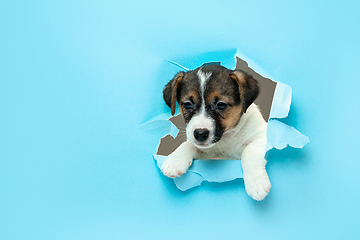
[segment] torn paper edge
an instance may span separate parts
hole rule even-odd
[[[179,177],[173,179],[175,184],[180,190],[185,191],[194,187],[200,186],[203,181],[212,182],[216,182],[220,183],[225,182],[232,181],[238,178],[242,178],[243,174],[241,165],[241,161],[237,160],[219,160],[199,159],[195,159],[192,164],[186,173]],[[160,155],[154,154],[153,156],[157,163],[157,166],[161,169],[162,164],[166,160],[167,156]],[[213,170],[216,169],[216,171]]]
[[[269,77],[268,78],[277,83],[271,107],[268,125],[268,143],[265,150],[265,153],[273,148],[280,149],[280,150],[288,146],[297,148],[301,148],[310,142],[309,138],[298,131],[294,128],[275,119],[278,118],[284,118],[288,116],[291,104],[292,91],[291,87],[281,82],[273,80],[273,78]],[[243,174],[240,160],[195,160],[187,172],[180,177],[174,179],[174,182],[180,190],[184,191],[197,186],[200,186],[203,181],[214,182],[222,182],[231,181],[238,178],[242,178]],[[239,165],[236,167],[231,168],[239,171],[232,177],[227,171],[225,175],[220,174],[216,177],[206,175],[205,172],[207,161],[218,162],[223,165],[230,161]],[[166,121],[170,122],[169,133],[174,139],[179,131],[175,125],[168,119],[172,117],[168,112],[154,117],[153,119],[141,125],[153,122],[160,121]],[[236,64],[236,56],[248,63],[248,66],[256,72],[263,76],[269,76],[269,75],[248,58],[238,52],[234,56],[235,66]],[[167,156],[165,156],[154,154],[154,158],[157,162],[158,167],[161,168],[162,164],[165,160]],[[269,135],[273,135],[275,133],[281,132],[283,134],[274,139],[270,138]],[[294,137],[297,139],[283,140],[287,135]],[[180,67],[180,65],[175,62],[167,60],[171,63]],[[181,66],[182,69],[188,69],[185,67]]]
[[[163,113],[152,118],[148,121],[140,125],[139,128],[150,129],[162,129],[167,132],[165,135],[169,134],[174,138],[176,137],[179,131],[179,130],[169,119],[173,116],[169,113]]]
[[[268,142],[265,151],[266,154],[270,149],[275,148],[279,150],[283,149],[288,146],[296,148],[301,148],[310,142],[309,138],[301,133],[293,127],[290,126],[275,119],[285,118],[288,116],[290,109],[292,98],[292,88],[288,85],[276,80],[269,74],[248,57],[238,51],[234,57],[236,62],[236,57],[238,57],[247,63],[249,67],[257,73],[264,77],[268,78],[277,83],[270,112],[267,129],[267,136]],[[273,132],[282,133],[283,139],[278,138],[273,140],[269,143],[269,136],[275,133]],[[294,141],[294,139],[289,139],[285,140],[287,135],[292,136],[299,141]]]

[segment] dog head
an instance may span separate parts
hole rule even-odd
[[[225,132],[234,128],[238,123],[242,115],[258,96],[260,89],[258,82],[250,76],[243,72],[237,70],[233,71],[219,65],[206,65],[192,71],[184,72],[179,72],[165,87],[163,91],[163,95],[165,102],[171,109],[172,116],[174,115],[176,101],[178,104],[180,112],[184,118],[186,125],[186,133],[187,139],[199,148],[209,148],[219,141]]]

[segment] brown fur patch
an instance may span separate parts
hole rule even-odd
[[[221,101],[226,103],[230,105],[220,114],[221,118],[220,117],[221,124],[225,129],[225,131],[229,130],[235,127],[239,121],[242,114],[243,110],[241,105],[234,105],[234,99],[233,99],[229,96],[222,95],[220,91],[216,90],[214,90],[208,95],[208,99],[209,103],[207,104],[210,104],[215,101],[217,101],[215,102]]]
[[[215,90],[211,92],[208,97],[210,102],[208,103],[211,104],[214,100],[218,101],[222,101],[227,103],[231,105],[233,105],[234,100],[230,97],[222,95],[220,91]]]
[[[177,89],[179,85],[179,84],[183,78],[183,75],[181,75],[175,80],[174,84],[172,96],[171,105],[171,114],[173,115],[175,114],[175,110],[176,96]]]
[[[224,115],[225,115],[224,118],[221,119],[222,124],[225,128],[225,131],[227,131],[234,128],[237,124],[239,121],[242,114],[242,107],[240,106],[235,106],[231,107],[227,107],[229,108],[225,110]]]
[[[198,104],[200,101],[199,97],[200,99],[199,93],[195,90],[191,90],[193,91],[188,92],[184,95],[181,96],[179,103],[179,109],[181,114],[183,115],[185,122],[187,122],[190,120],[189,117],[189,112],[182,104],[183,102],[192,100],[196,104]]]
[[[235,70],[237,71],[233,71],[230,75],[230,77],[238,83],[239,87],[240,96],[242,101],[241,100],[242,110],[244,112],[246,112],[247,108],[253,103],[258,96],[260,91],[260,87],[257,81],[251,76],[239,70]]]
[[[186,95],[181,96],[180,102],[183,102],[191,99],[191,98],[193,99],[195,103],[199,102],[199,98],[198,93],[196,90],[192,90],[194,91],[187,92]]]

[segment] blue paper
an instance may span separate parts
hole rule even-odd
[[[267,129],[267,145],[265,152],[273,148],[282,149],[288,146],[297,148],[301,148],[309,142],[309,138],[302,134],[294,128],[275,119],[287,117],[290,109],[292,91],[291,87],[281,82],[277,82],[270,113]],[[243,173],[240,160],[194,160],[192,165],[186,173],[179,177],[174,178],[174,182],[179,189],[183,191],[200,185],[204,181],[221,183],[243,177]],[[211,64],[220,64],[230,69],[235,67],[235,53],[239,55],[236,50],[221,52],[214,52],[206,54],[199,58],[193,58],[189,60],[182,60],[179,62],[168,61],[184,69],[195,69],[197,66]],[[142,127],[149,128],[156,128],[163,132],[166,130],[164,135],[169,134],[175,138],[179,131],[168,119],[172,117],[169,112],[155,117],[148,122],[142,125]],[[161,167],[167,156],[153,154],[159,168]],[[217,60],[224,60],[225,64]]]
[[[161,135],[165,135],[169,134],[174,138],[175,138],[179,131],[179,130],[171,121],[167,120],[173,116],[169,113],[164,113],[154,117],[150,120],[139,126],[141,128],[149,130],[156,130],[157,132],[164,133]]]
[[[180,70],[189,69],[189,70],[193,70],[204,64],[216,62],[220,62],[222,66],[223,66],[229,69],[234,69],[236,64],[235,58],[236,52],[237,54],[237,49],[229,49],[231,50],[219,51],[209,52],[201,55],[199,56],[193,56],[179,57],[175,59],[169,59],[171,60],[169,61],[178,66],[180,65],[182,66]]]
[[[175,184],[180,190],[184,191],[199,185],[204,181],[213,182],[225,182],[234,180],[238,178],[242,178],[243,174],[241,166],[241,161],[237,160],[211,160],[199,159],[194,161],[186,173],[180,177],[174,179]],[[157,162],[158,166],[160,169],[167,156],[165,156],[154,154],[154,158]]]
[[[279,82],[277,82],[277,83],[272,104],[269,118],[283,118],[287,117],[290,109],[291,101],[292,91],[291,87],[283,83]]]
[[[268,150],[274,147],[275,148],[280,150],[288,146],[290,146],[296,148],[301,148],[310,142],[309,138],[306,136],[302,134],[293,127],[287,125],[275,119],[270,119],[268,123],[267,134],[268,143],[267,146],[267,150]]]

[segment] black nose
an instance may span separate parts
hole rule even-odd
[[[208,138],[209,134],[209,130],[207,129],[195,129],[194,134],[195,139],[201,142],[203,142]]]

